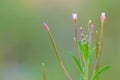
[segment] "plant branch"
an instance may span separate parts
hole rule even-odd
[[[80,53],[78,45],[78,35],[77,24],[75,24],[75,35],[76,45],[76,49],[78,57],[79,62],[80,60]]]
[[[64,72],[66,76],[67,80],[72,80],[72,79],[68,73],[65,67],[64,66],[64,65],[61,58],[57,48],[54,40],[50,31],[51,30],[48,30],[48,34],[50,38],[51,42],[55,52],[56,58],[57,56],[58,61]]]

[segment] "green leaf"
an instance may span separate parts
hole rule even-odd
[[[86,42],[83,44],[82,45],[80,41],[79,40],[78,44],[80,51],[82,54],[85,61],[89,60],[88,59],[89,53],[88,42]]]
[[[94,80],[95,80],[104,72],[110,68],[110,66],[105,66],[105,67],[101,69],[101,70],[97,72],[93,79]]]
[[[89,56],[93,56],[96,50],[96,47],[92,48],[89,52]]]
[[[96,47],[92,48],[89,52],[89,61],[88,59],[89,62],[89,66],[91,64],[92,60],[93,57],[96,51]]]
[[[84,74],[86,74],[86,67],[81,68],[83,69]],[[80,76],[80,80],[84,80],[85,76]]]
[[[81,43],[81,41],[79,41],[78,44],[79,50],[80,48],[80,53],[84,54],[83,53],[83,47]]]
[[[83,76],[84,76],[84,72],[80,63],[76,57],[74,55],[73,58],[77,65],[82,75]]]
[[[83,47],[84,57],[87,62],[89,54],[88,42],[87,42],[85,43],[84,43]]]

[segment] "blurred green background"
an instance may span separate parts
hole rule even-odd
[[[103,51],[101,61],[101,67],[102,67],[107,64],[107,65],[111,65],[111,69],[107,71],[101,76],[100,80],[119,80],[120,68],[119,70],[120,65],[119,60],[120,62],[120,42],[119,44],[120,38],[120,26],[119,28],[120,22],[120,1],[118,0],[0,0],[0,80],[42,80],[41,64],[43,61],[46,65],[47,71],[47,80],[65,80],[65,77],[61,68],[57,60],[55,55],[47,33],[42,26],[44,22],[48,23],[54,38],[57,46],[60,52],[60,54],[67,69],[73,79],[74,80],[79,80],[79,72],[77,67],[72,58],[72,55],[76,55],[75,45],[73,40],[74,34],[74,29],[71,16],[73,12],[74,12],[78,13],[79,21],[79,27],[82,26],[86,29],[88,20],[91,19],[94,24],[96,29],[100,30],[100,19],[101,12],[105,11],[107,16],[107,19],[104,30],[104,40]]]

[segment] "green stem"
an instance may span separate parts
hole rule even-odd
[[[95,70],[96,74],[99,70],[99,63],[98,61],[99,57],[98,59],[99,53],[99,45],[98,41],[99,43],[98,38],[98,31],[96,31],[96,61]],[[98,77],[97,80],[99,79]]]
[[[99,53],[99,46],[98,35],[98,31],[96,31],[96,61],[97,61]]]
[[[43,76],[43,80],[46,80],[46,72],[45,65],[46,64],[42,63],[42,68]]]
[[[104,23],[101,23],[101,28],[100,39],[100,43],[98,56],[96,64],[96,73],[99,69],[100,59],[102,52],[103,39],[103,33],[104,27]],[[99,80],[99,78],[95,79],[98,80]]]
[[[66,76],[67,80],[72,80],[72,79],[68,73],[65,67],[64,66],[64,65],[60,56],[57,48],[54,40],[50,31],[51,30],[48,30],[48,34],[50,38],[51,42],[55,52],[56,58],[57,56],[58,61],[64,72]]]
[[[86,70],[85,80],[88,80],[89,69],[88,62],[88,60],[85,64]]]
[[[101,55],[102,51],[103,39],[103,33],[104,27],[104,23],[102,23],[101,26],[101,32],[100,37],[100,41],[99,54],[99,58]]]

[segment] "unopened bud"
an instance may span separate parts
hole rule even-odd
[[[74,22],[76,25],[77,21],[78,17],[77,18],[77,13],[73,13],[72,16]]]
[[[101,23],[104,23],[106,19],[106,15],[105,12],[102,12],[101,15]]]
[[[44,29],[47,31],[49,31],[49,26],[45,23],[43,23]]]

